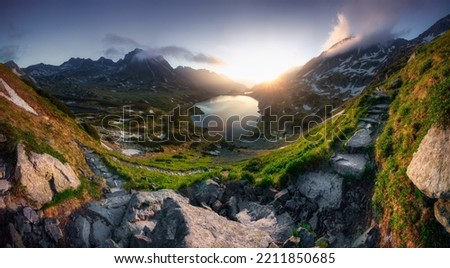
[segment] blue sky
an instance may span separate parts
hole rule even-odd
[[[108,0],[79,0],[75,1],[55,0],[1,0],[0,5],[0,61],[14,60],[22,67],[41,62],[58,65],[72,57],[91,58],[96,59],[103,56],[117,60],[126,53],[138,47],[163,55],[174,67],[181,65],[209,69],[229,76],[248,85],[273,78],[290,67],[301,65],[324,50],[335,41],[348,35],[368,36],[382,31],[386,36],[401,37],[408,39],[414,38],[440,18],[450,13],[450,2],[439,0],[380,0],[376,1],[360,0],[309,1],[297,0],[169,0],[158,1],[152,0]]]

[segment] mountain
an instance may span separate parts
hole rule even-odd
[[[43,64],[33,65],[23,69],[26,74],[33,78],[40,87],[67,103],[75,111],[97,111],[105,110],[109,107],[118,107],[128,104],[132,104],[140,106],[148,111],[148,106],[166,111],[170,110],[179,105],[189,106],[208,97],[215,96],[233,91],[242,91],[245,87],[224,76],[203,70],[195,70],[190,68],[182,67],[175,69],[160,55],[154,55],[142,49],[135,49],[116,62],[106,58],[102,57],[97,60],[76,58],[72,58],[58,66]],[[127,94],[130,90],[134,94]]]
[[[190,83],[191,86],[195,88],[199,88],[212,93],[227,94],[234,93],[241,94],[247,89],[245,85],[237,83],[224,75],[217,74],[208,70],[202,69],[198,70],[188,67],[184,67],[180,66],[175,69],[176,73]]]
[[[387,67],[398,61],[402,57],[407,58],[412,52],[413,48],[425,42],[429,42],[450,28],[450,15],[437,22],[417,38],[410,41],[402,39],[397,39],[362,47],[355,45],[355,38],[347,38],[341,41],[308,62],[297,73],[279,78],[271,82],[262,83],[253,87],[253,96],[260,101],[260,108],[271,106],[272,112],[278,115],[294,115],[299,123],[301,119],[312,113],[323,117],[325,105],[331,105],[335,108],[340,107],[349,99],[360,94],[370,83],[383,79],[386,75],[385,71]]]

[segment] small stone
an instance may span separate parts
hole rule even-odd
[[[61,229],[58,227],[58,223],[56,219],[52,218],[46,218],[44,221],[44,228],[47,234],[53,241],[57,243],[63,236]]]
[[[436,220],[443,226],[448,233],[450,233],[450,201],[440,199],[435,203],[434,208],[434,212]]]
[[[294,211],[298,208],[299,204],[298,202],[292,199],[286,202],[284,207],[289,210]]]
[[[23,210],[23,214],[27,220],[31,223],[35,223],[39,221],[39,218],[37,214],[33,209],[29,207],[25,207]]]
[[[302,227],[299,227],[297,230],[297,235],[300,239],[300,243],[302,246],[303,247],[307,248],[314,247],[316,235],[315,234],[310,232],[306,229]]]
[[[7,137],[5,135],[1,134],[0,135],[0,143],[4,143],[7,142]]]
[[[290,194],[288,190],[289,189],[283,189],[275,195],[275,201],[280,203],[283,204],[291,198]]]
[[[7,192],[11,187],[11,183],[10,185],[9,181],[3,179],[1,180],[0,181],[0,193],[2,193]]]
[[[25,247],[23,243],[22,238],[12,223],[9,223],[8,228],[9,226],[9,231],[11,239],[12,245],[13,247],[18,248],[25,248]]]
[[[115,241],[111,239],[107,239],[104,244],[104,247],[107,248],[119,248],[119,246]]]
[[[138,234],[139,235],[134,235],[131,240],[130,246],[132,247],[130,248],[146,248],[151,247],[152,243],[152,240],[148,237],[147,236]]]
[[[375,227],[371,227],[365,232],[356,239],[352,245],[353,248],[373,248],[377,246],[380,237],[379,230]]]
[[[282,247],[285,248],[298,248],[300,244],[300,239],[299,237],[291,236],[290,238],[283,243]]]

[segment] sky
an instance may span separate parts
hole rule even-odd
[[[174,68],[179,65],[215,71],[250,86],[256,83],[270,80],[292,67],[302,65],[345,37],[356,36],[358,40],[380,40],[391,37],[414,38],[438,20],[450,13],[450,0],[308,0],[110,0],[0,0],[0,62],[13,60],[21,67],[39,63],[58,65],[73,57],[98,59],[103,56],[116,61],[135,48],[142,48],[154,54],[163,55]]]

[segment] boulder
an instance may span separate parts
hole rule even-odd
[[[326,172],[311,172],[300,175],[297,181],[297,187],[300,193],[308,198],[312,202],[317,204],[321,208],[330,208],[335,209],[340,207],[342,199],[342,190],[343,178],[339,175]]]
[[[359,130],[355,132],[353,136],[347,141],[346,146],[350,151],[358,151],[362,150],[366,148],[372,144],[372,139],[370,135],[370,130],[364,128]]]
[[[440,199],[435,203],[434,208],[434,212],[436,220],[443,226],[448,233],[450,233],[450,201]]]
[[[89,248],[91,245],[89,239],[91,231],[91,226],[89,222],[86,218],[82,216],[78,216],[75,221],[73,227],[71,231],[70,237],[73,243],[73,246],[76,247]]]
[[[112,228],[106,224],[101,220],[96,220],[92,225],[93,246],[98,247],[104,247],[105,245],[105,241],[111,237]]]
[[[421,142],[417,151],[414,155],[407,169],[407,174],[411,181],[426,195],[431,198],[438,198],[450,200],[450,128],[446,130],[440,129],[436,127],[432,127],[428,132]]]
[[[109,225],[118,226],[122,221],[123,217],[125,213],[126,207],[107,207],[103,206],[98,202],[92,202],[87,206],[88,210],[98,216],[99,216],[106,221]]]
[[[211,206],[216,200],[221,199],[224,193],[224,189],[216,182],[213,180],[209,179],[204,181],[201,181],[188,188],[187,189],[188,197],[193,203],[197,205],[204,204]]]
[[[368,161],[363,154],[341,154],[339,153],[334,155],[331,159],[331,163],[334,170],[339,174],[343,176],[353,176],[358,179],[361,178],[366,168]]]
[[[122,245],[126,245],[129,238],[134,237],[131,242],[134,245],[153,247],[267,247],[273,240],[268,233],[238,222],[232,221],[220,216],[211,210],[191,205],[188,199],[171,190],[162,190],[153,192],[140,192],[133,194],[123,220],[121,226],[115,230],[114,239]],[[147,238],[142,237],[144,234]]]
[[[81,183],[68,163],[63,164],[57,159],[47,154],[39,154],[32,152],[27,153],[24,144],[20,143],[17,146],[17,157],[16,176],[18,180],[26,189],[26,193],[28,197],[35,202],[35,207],[39,208],[46,203],[52,200],[55,193],[59,193],[67,189],[72,189],[77,188]]]

